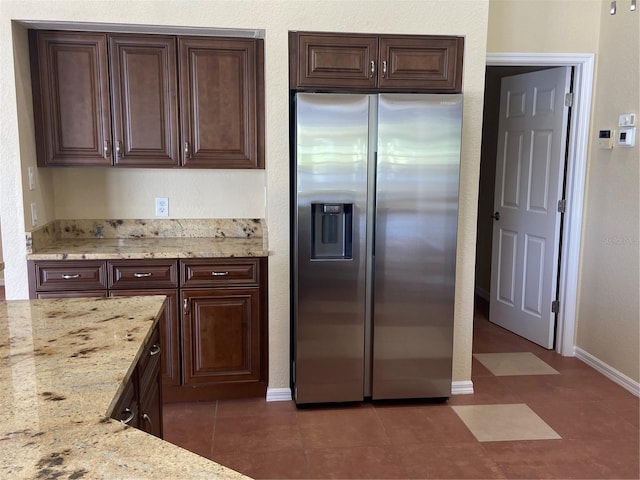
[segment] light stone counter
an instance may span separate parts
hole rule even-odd
[[[269,256],[266,226],[263,219],[177,219],[103,220],[58,220],[27,233],[26,243],[28,260],[137,259],[170,258],[261,257]]]
[[[122,259],[186,258],[246,257],[263,257],[269,254],[263,238],[180,238],[176,238],[102,239],[61,239],[41,248],[35,253],[27,254],[27,260],[72,260],[95,259],[105,260]]]
[[[141,431],[109,418],[113,407],[131,373],[163,307],[164,296],[101,299],[67,299],[0,302],[0,458],[0,478],[181,478],[247,478],[236,472]]]

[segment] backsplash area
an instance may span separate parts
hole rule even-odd
[[[40,249],[58,240],[71,239],[88,239],[177,238],[262,238],[266,236],[267,230],[263,219],[248,219],[120,219],[56,220],[30,232],[26,232],[26,245],[28,254],[35,253]]]

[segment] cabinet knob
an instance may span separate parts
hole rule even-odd
[[[370,63],[370,78],[373,78],[375,73],[375,62],[372,60]]]

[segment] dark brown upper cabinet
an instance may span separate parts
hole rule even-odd
[[[177,66],[176,41],[175,37],[144,35],[111,35],[109,38],[113,118],[113,134],[114,138],[113,155],[114,164],[118,166],[137,166],[171,167],[180,165],[177,88]]]
[[[264,105],[263,40],[257,39],[121,34],[44,31],[30,31],[36,141],[39,166],[82,166],[228,168],[264,168]]]
[[[462,89],[462,72],[464,41],[462,37],[443,36],[383,35],[289,32],[290,65],[290,88],[300,90],[327,90],[331,91],[354,90],[389,92],[404,92],[459,93]]]
[[[39,32],[31,37],[31,50],[35,127],[38,164],[42,166],[107,166],[112,164],[111,126],[107,44],[107,34],[98,34],[51,32]]]
[[[262,41],[251,39],[231,39],[190,37],[180,37],[178,41],[180,66],[183,166],[190,167],[214,166],[220,168],[264,168],[263,129],[261,125],[263,116]]]

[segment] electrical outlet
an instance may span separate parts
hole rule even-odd
[[[31,224],[32,226],[36,226],[38,222],[37,213],[37,206],[35,202],[30,204],[31,212]]]
[[[168,204],[169,200],[168,197],[155,197],[155,213],[156,217],[168,217],[169,213],[168,212],[169,205]]]

